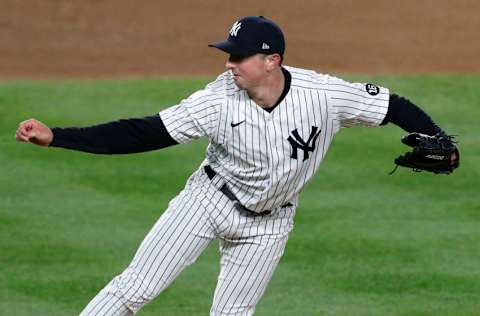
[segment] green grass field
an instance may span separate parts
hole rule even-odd
[[[478,120],[480,116],[480,75],[416,76],[346,77],[350,80],[373,81],[411,99],[423,107],[447,132],[458,135],[462,157],[460,170],[449,176],[439,176],[400,169],[392,176],[387,175],[393,167],[393,158],[407,149],[398,140],[405,132],[394,126],[347,129],[340,132],[317,175],[302,193],[294,229],[285,254],[264,297],[258,306],[256,315],[480,315],[480,225],[479,174],[480,156]],[[59,149],[45,149],[14,141],[14,133],[19,121],[34,117],[52,126],[88,125],[114,119],[149,115],[177,102],[205,84],[206,80],[133,80],[127,81],[0,82],[0,315],[76,315],[110,279],[127,265],[144,236],[204,157],[206,141],[143,154],[119,156],[98,156]],[[138,315],[208,315],[219,267],[217,245],[213,243],[193,266],[189,268],[160,296]]]

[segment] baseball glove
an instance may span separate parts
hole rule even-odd
[[[439,133],[433,136],[417,133],[411,133],[401,138],[401,142],[413,148],[413,150],[397,157],[394,161],[396,165],[394,170],[389,174],[393,174],[398,167],[399,166],[410,168],[417,172],[425,171],[432,172],[436,174],[449,174],[459,167],[459,153],[453,136],[449,136],[443,133]]]

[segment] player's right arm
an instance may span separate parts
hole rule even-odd
[[[131,118],[85,127],[50,128],[38,120],[32,119],[20,123],[15,136],[17,141],[29,142],[41,146],[59,147],[97,154],[126,154],[150,151],[159,149],[182,143],[187,143],[195,139],[208,136],[214,133],[219,106],[222,99],[207,91],[203,90],[194,94],[179,104],[164,110],[157,114],[141,118]]]
[[[142,118],[136,118],[126,119],[85,127],[50,128],[38,120],[32,119],[20,123],[15,136],[17,141],[29,142],[41,146],[59,147],[92,153],[99,154],[123,154],[143,152],[164,148],[179,143],[173,139],[166,129],[159,115],[155,115]]]
[[[223,74],[204,89],[194,93],[179,104],[166,109],[157,114],[141,118],[131,118],[85,127],[50,128],[35,119],[31,119],[21,123],[16,134],[17,141],[24,141],[43,146],[59,147],[98,154],[125,154],[142,152],[160,149],[174,145],[188,142],[203,137],[212,138],[217,130],[219,111],[225,96],[225,87]]]

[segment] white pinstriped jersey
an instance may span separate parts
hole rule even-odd
[[[215,80],[177,105],[160,112],[161,117],[171,137],[179,143],[187,143],[194,139],[207,136],[210,141],[204,164],[209,164],[226,183],[243,206],[258,212],[279,207],[289,202],[296,205],[299,192],[318,169],[335,134],[343,127],[350,127],[355,125],[378,126],[384,118],[388,109],[389,93],[388,89],[368,84],[350,83],[334,77],[307,70],[285,66],[292,76],[290,89],[284,99],[270,113],[254,103],[245,91],[237,87],[230,71],[223,73]]]

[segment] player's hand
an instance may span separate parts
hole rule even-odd
[[[452,165],[456,165],[454,164],[458,163],[459,157],[459,153],[457,148],[451,155],[451,160],[450,164]]]
[[[53,134],[50,128],[41,122],[37,120],[33,119],[29,119],[20,123],[16,132],[15,137],[17,141],[24,142],[29,142],[41,146],[49,146],[53,139]]]

